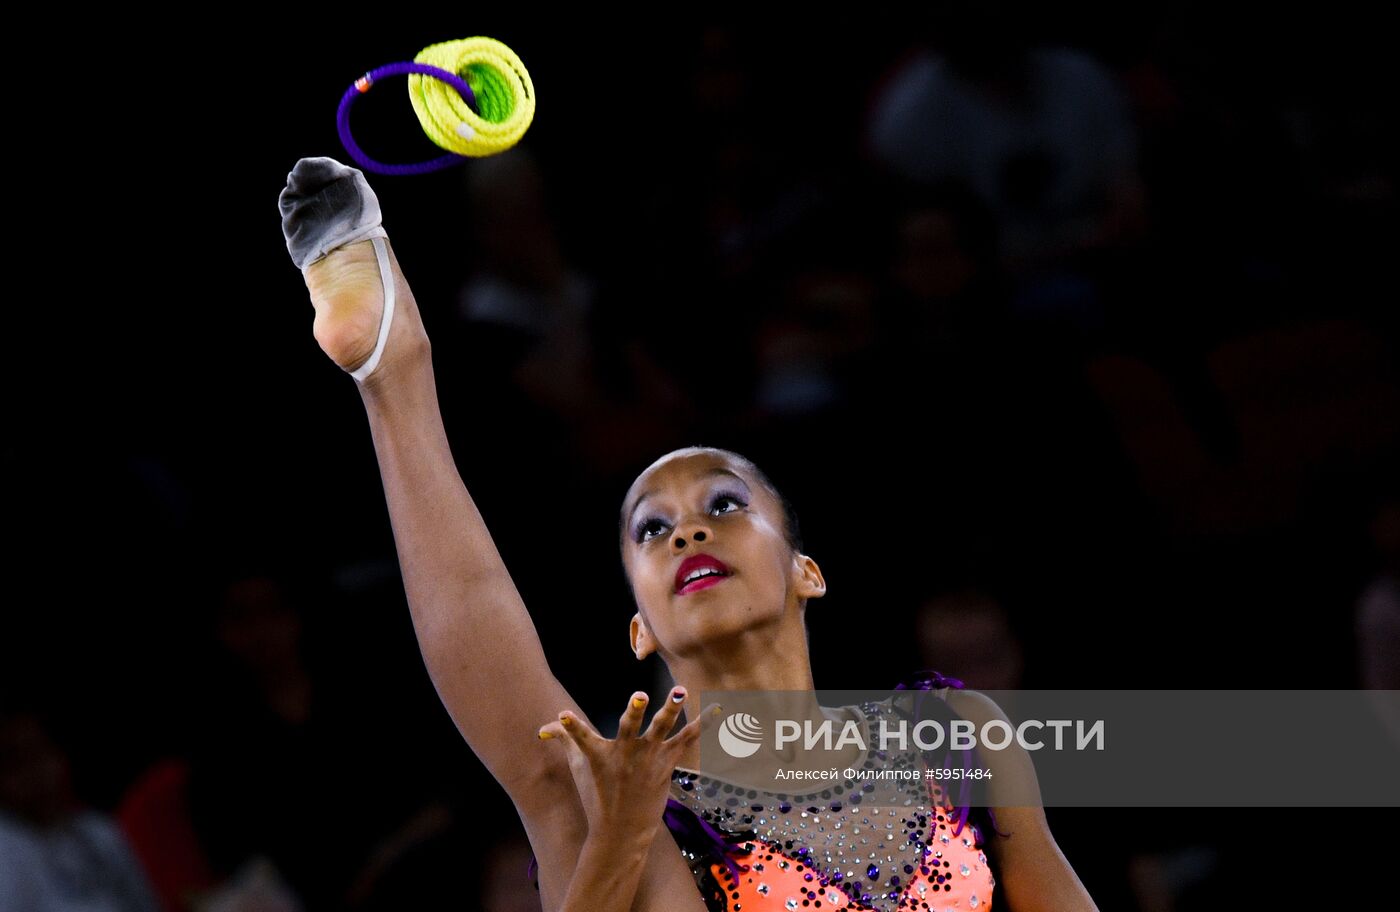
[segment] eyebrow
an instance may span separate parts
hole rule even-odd
[[[748,485],[742,477],[727,468],[717,467],[708,471],[701,477],[706,478],[718,476],[727,476],[733,478],[743,484],[744,484],[747,490]],[[629,525],[634,518],[637,510],[640,506],[653,492],[649,490],[638,497],[628,514]]]

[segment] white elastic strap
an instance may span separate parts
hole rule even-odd
[[[378,365],[391,328],[395,302],[392,273],[384,237],[376,236],[371,238],[376,254],[383,287],[384,306],[376,345],[373,352],[367,361],[357,369],[351,372],[351,376],[358,382],[363,382]]]

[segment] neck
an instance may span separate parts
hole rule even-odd
[[[738,648],[712,651],[692,658],[676,658],[667,663],[678,684],[684,685],[691,696],[698,702],[703,691],[744,690],[809,691],[813,689],[813,678],[806,643],[800,639],[795,643],[768,638],[761,641],[748,641],[738,644]],[[686,707],[687,715],[702,708],[699,703],[692,704],[688,697]]]
[[[816,698],[805,627],[789,622],[766,628],[750,628],[729,640],[708,644],[706,649],[693,655],[666,657],[666,664],[677,684],[685,687],[687,693],[684,710],[687,723],[713,702],[725,703],[725,691],[765,691],[763,706],[772,708],[780,718],[811,722],[814,726],[833,717],[833,713],[823,710]],[[682,765],[691,769],[700,769],[700,749],[697,745],[687,753]],[[725,706],[725,713],[733,708]]]

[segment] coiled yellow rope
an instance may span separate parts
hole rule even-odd
[[[535,109],[535,91],[527,71],[517,55],[504,44],[492,38],[479,36],[429,45],[414,58],[415,62],[432,65],[457,74],[471,86],[480,113],[474,112],[456,89],[438,79],[414,73],[407,77],[410,100],[426,135],[437,145],[458,155],[481,157],[501,152],[517,143],[531,124]]]

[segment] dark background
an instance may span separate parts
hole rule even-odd
[[[444,417],[459,466],[533,615],[556,674],[595,719],[665,672],[626,650],[631,607],[616,551],[616,508],[635,473],[674,446],[716,444],[751,456],[798,507],[806,545],[831,587],[808,614],[817,687],[887,687],[936,659],[911,632],[930,598],[973,590],[1000,605],[1026,655],[1022,686],[1105,688],[1367,687],[1356,642],[1361,595],[1393,573],[1400,415],[1395,295],[1393,42],[1359,14],[1330,7],[1294,21],[1185,4],[1141,13],[1051,15],[937,4],[907,17],[657,24],[592,17],[379,9],[362,19],[296,7],[262,25],[231,11],[219,27],[172,41],[124,20],[71,58],[63,81],[35,81],[24,105],[65,105],[64,116],[16,151],[14,228],[34,232],[11,266],[31,282],[11,306],[48,326],[11,341],[13,435],[5,445],[15,556],[1,634],[5,705],[43,719],[87,804],[116,813],[144,772],[172,757],[227,785],[196,821],[218,877],[251,852],[270,856],[310,908],[395,906],[416,895],[475,901],[491,869],[481,849],[517,837],[512,808],[453,730],[422,668],[404,600],[371,442],[354,384],[318,351],[305,288],[286,251],[274,203],[299,156],[347,156],[335,136],[335,105],[355,76],[435,42],[479,33],[501,39],[526,61],[540,101],[520,149],[426,177],[369,177],[431,336]],[[1206,908],[1217,901],[1349,891],[1349,876],[1370,878],[1394,812],[1052,809],[1056,835],[1102,908]],[[997,167],[994,196],[956,168],[935,180],[890,166],[871,139],[872,112],[925,50],[957,63],[963,83],[1035,108],[1045,96],[1014,90],[1013,63],[1045,50],[1107,93],[1083,100],[1133,145],[1127,166],[1076,136],[1077,161],[1033,143]],[[490,276],[542,301],[569,281],[590,290],[588,315],[570,329],[512,330],[468,317],[463,289]],[[385,161],[433,157],[395,78],[358,101],[353,119],[360,144]],[[313,685],[311,722],[286,727],[266,717],[268,688],[254,684],[262,635],[292,637]],[[348,900],[374,850],[425,806],[444,809],[431,833]],[[1310,866],[1347,868],[1327,887],[1277,857],[1304,845]],[[1063,206],[1052,195],[1075,167],[1087,191]],[[937,142],[969,143],[964,122],[951,122]],[[1065,225],[1089,226],[1078,242],[1056,244]]]

